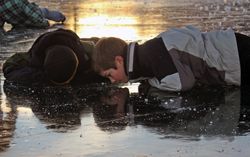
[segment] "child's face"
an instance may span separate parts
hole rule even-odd
[[[101,76],[108,78],[113,83],[124,83],[128,82],[128,78],[125,72],[123,58],[120,56],[116,56],[115,58],[115,62],[116,68],[112,68],[105,70],[101,71]]]

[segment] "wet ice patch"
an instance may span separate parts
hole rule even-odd
[[[183,98],[181,97],[177,97],[175,98],[171,98],[162,102],[160,106],[165,107],[163,108],[168,109],[172,111],[173,112],[180,112],[187,109],[187,108],[182,107],[183,102]]]

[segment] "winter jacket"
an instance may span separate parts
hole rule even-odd
[[[198,82],[205,84],[236,85],[241,85],[241,71],[236,39],[234,31],[230,30],[209,32],[201,32],[197,29],[191,26],[184,27],[186,28],[171,29],[158,35],[157,37],[144,43],[145,44],[139,45],[136,43],[130,43],[128,47],[126,67],[129,78],[132,82],[146,78],[152,86],[162,90],[173,91],[185,91],[190,89]]]
[[[70,83],[81,83],[83,84],[95,82],[101,82],[105,80],[103,77],[101,77],[94,72],[91,67],[91,60],[90,55],[93,50],[94,44],[90,42],[82,42],[78,36],[73,32],[69,30],[62,29],[58,29],[58,30],[46,33],[42,35],[35,41],[30,50],[26,53],[19,53],[15,54],[7,60],[3,65],[3,72],[6,79],[12,81],[23,83],[50,83],[44,71],[43,66],[44,61],[45,57],[45,52],[48,47],[55,45],[62,45],[70,47],[75,53],[78,58],[79,62],[77,72],[74,78]]]

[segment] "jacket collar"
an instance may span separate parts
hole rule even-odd
[[[129,74],[133,72],[134,64],[134,58],[135,48],[136,42],[133,42],[129,43],[127,50],[127,54],[126,58],[127,56],[126,60],[127,58],[126,64],[127,62],[126,66],[127,74]]]
[[[141,76],[139,75],[141,75],[140,68],[138,64],[138,60],[137,56],[138,47],[139,46],[137,42],[132,42],[128,44],[126,56],[125,70],[130,81],[131,82],[138,82],[136,81],[146,79],[146,76],[145,78]]]

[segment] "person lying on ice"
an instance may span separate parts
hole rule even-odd
[[[17,53],[12,56],[5,61],[3,65],[3,74],[7,81],[11,81],[28,85],[46,83],[56,85],[63,85],[71,83],[82,84],[102,82],[108,80],[105,78],[100,76],[92,70],[91,61],[92,61],[90,53],[91,54],[94,48],[94,42],[90,41],[97,38],[93,38],[82,40],[72,31],[64,29],[59,29],[54,31],[45,33],[39,37],[33,44],[29,51],[25,53]]]
[[[156,37],[140,45],[135,42],[127,43],[121,39],[112,37],[104,38],[100,39],[96,44],[93,56],[94,69],[102,76],[110,79],[111,83],[124,83],[129,81],[133,82],[146,79],[150,85],[161,90],[172,91],[186,91],[191,89],[198,83],[210,85],[226,85],[247,86],[250,82],[250,37],[239,33],[237,33],[230,29],[226,30],[220,30],[208,32],[202,32],[192,26],[188,26],[181,28],[174,28],[161,33]]]
[[[46,8],[39,7],[36,3],[32,3],[27,0],[1,0],[0,3],[0,27],[3,27],[5,22],[9,23],[10,24],[14,27],[36,27],[45,28],[49,26],[49,24],[48,20],[51,20],[57,22],[64,22],[66,18],[65,17],[62,13],[58,11],[50,10]]]

